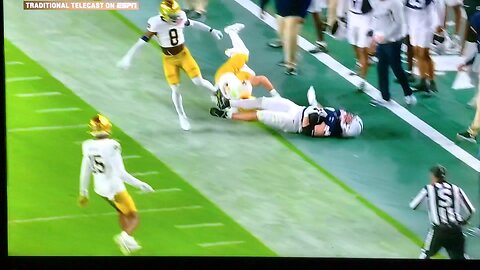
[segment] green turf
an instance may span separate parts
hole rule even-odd
[[[87,208],[80,208],[77,204],[79,169],[81,154],[80,142],[89,138],[86,125],[82,128],[42,131],[15,131],[15,128],[77,124],[85,123],[97,111],[76,96],[41,67],[5,40],[6,61],[21,61],[23,65],[7,65],[6,78],[41,76],[41,80],[33,82],[7,82],[6,99],[7,103],[8,183],[8,255],[122,255],[111,238],[120,231],[113,208],[91,190],[91,200]],[[114,126],[113,135],[122,143],[124,155],[137,155],[141,158],[125,159],[126,166],[130,173],[152,171],[158,171],[156,175],[138,176],[157,189],[177,188],[182,191],[145,194],[140,194],[134,187],[127,187],[140,210],[141,224],[135,236],[145,248],[137,255],[188,255],[275,256],[272,251],[250,234],[130,137]],[[36,109],[77,107],[82,110],[66,113],[37,113]],[[223,223],[222,227],[212,227],[180,229],[174,225],[196,224],[201,223]],[[201,247],[196,244],[225,241],[245,241],[236,245]],[[62,92],[57,96],[20,97],[16,94],[45,92],[46,91]],[[35,218],[60,217],[71,216],[73,218],[43,221],[27,220]],[[181,210],[163,211],[157,209],[187,207]],[[95,216],[103,213],[112,213],[105,216]]]

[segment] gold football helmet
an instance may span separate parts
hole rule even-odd
[[[162,16],[165,21],[171,21],[175,22],[181,9],[180,5],[174,0],[163,0],[160,5],[159,10],[160,15]]]
[[[94,136],[109,135],[111,134],[111,129],[112,125],[108,118],[100,114],[97,114],[96,116],[91,119],[89,124],[90,130],[90,134]]]

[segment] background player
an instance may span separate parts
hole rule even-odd
[[[180,69],[183,69],[191,79],[194,84],[208,89],[213,93],[217,90],[210,82],[202,78],[200,68],[184,44],[185,40],[183,31],[184,27],[189,26],[206,32],[210,32],[216,39],[220,40],[223,36],[221,32],[206,25],[200,22],[187,19],[185,12],[181,10],[179,4],[173,0],[163,0],[160,5],[160,15],[149,18],[148,22],[147,31],[127,53],[118,64],[119,67],[128,68],[135,53],[153,37],[156,36],[163,52],[162,60],[166,79],[172,90],[172,100],[179,118],[180,125],[183,130],[190,130],[191,127],[183,107],[180,91]]]
[[[349,1],[349,9],[347,21],[347,34],[349,43],[353,46],[360,67],[359,76],[363,79],[365,79],[368,70],[369,60],[369,48],[371,44],[371,37],[369,36],[371,20],[372,20],[372,9],[369,0],[342,0],[345,1]],[[363,91],[365,87],[365,81],[363,80],[358,87],[358,90]]]
[[[127,255],[142,248],[135,240],[132,235],[139,222],[139,218],[136,207],[124,184],[124,181],[131,185],[136,187],[145,192],[152,192],[153,190],[150,185],[135,178],[126,171],[123,162],[120,144],[115,140],[110,138],[111,130],[111,123],[107,118],[101,115],[96,115],[90,122],[91,135],[95,138],[83,142],[82,147],[83,158],[82,158],[80,178],[80,193],[79,202],[81,206],[85,206],[88,202],[89,195],[89,184],[91,173],[94,177],[94,189],[96,193],[107,200],[119,213],[119,220],[122,232],[114,238],[123,253]]]
[[[275,129],[290,133],[299,133],[313,137],[356,137],[363,131],[363,123],[359,116],[353,114],[345,111],[327,107],[323,108],[316,101],[314,89],[311,86],[308,92],[310,107],[300,106],[289,100],[284,98],[276,98],[262,97],[257,99],[235,100],[229,100],[218,95],[218,108],[211,108],[209,113],[213,116],[230,119],[248,121],[259,121]],[[244,112],[234,112],[225,109],[232,107],[245,109],[254,111]]]
[[[432,91],[436,92],[437,88],[434,79],[434,64],[429,51],[435,32],[439,31],[440,22],[436,8],[432,0],[419,1],[417,0],[407,0],[406,5],[406,19],[408,27],[408,33],[411,45],[413,46],[414,57],[416,60],[420,75],[420,83],[414,87],[418,91],[424,91],[428,92]]]

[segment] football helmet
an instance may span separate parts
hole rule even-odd
[[[111,134],[111,129],[112,125],[108,118],[100,114],[98,114],[90,120],[89,124],[90,130],[90,134],[93,136],[98,136],[107,135],[107,136]]]

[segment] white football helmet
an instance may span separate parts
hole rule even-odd
[[[358,115],[354,115],[350,123],[346,123],[343,119],[345,118],[342,118],[341,122],[340,126],[341,125],[343,137],[356,137],[360,135],[362,133],[363,129],[363,122],[359,116]]]

